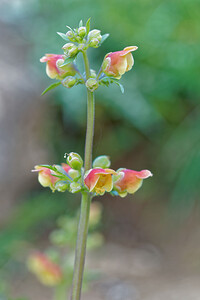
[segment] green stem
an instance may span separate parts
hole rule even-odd
[[[86,252],[86,248],[88,229],[89,217],[91,198],[91,194],[88,192],[82,192],[81,209],[78,229],[78,233],[76,246],[75,259],[73,279],[72,285],[71,300],[80,300],[84,268],[85,258]],[[92,166],[92,152],[94,129],[94,121],[95,107],[94,96],[92,92],[87,89],[87,125],[85,147],[85,158],[84,165],[85,171],[89,170]],[[84,51],[83,54],[86,76],[86,81],[90,76],[90,70],[89,63],[86,51]]]
[[[79,300],[81,296],[81,292],[83,276],[84,266],[85,261],[86,247],[88,228],[89,215],[90,207],[90,198],[87,192],[83,192],[82,195],[81,208],[79,224],[78,229],[77,243],[76,246],[75,259],[74,270],[72,287],[71,300]]]

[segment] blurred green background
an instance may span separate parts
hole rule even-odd
[[[8,140],[13,138],[13,128],[18,127],[26,133],[16,140],[12,149],[13,156],[18,153],[4,184],[7,165],[2,171],[2,182],[11,193],[10,206],[6,208],[2,218],[0,240],[1,265],[13,269],[7,262],[19,246],[22,250],[21,242],[45,239],[48,233],[54,226],[54,220],[65,211],[72,215],[79,205],[79,199],[68,194],[54,194],[40,187],[34,175],[30,175],[29,171],[34,164],[64,162],[63,156],[65,152],[75,151],[83,155],[86,119],[86,95],[83,87],[77,87],[70,90],[60,87],[43,97],[39,96],[43,89],[53,82],[46,75],[44,66],[38,60],[46,53],[62,53],[63,41],[55,32],[66,32],[65,24],[76,28],[81,18],[85,22],[91,16],[91,28],[101,29],[102,34],[110,32],[110,36],[99,49],[90,49],[89,54],[92,69],[98,70],[106,53],[120,50],[129,45],[138,45],[138,49],[134,54],[135,64],[132,70],[123,76],[121,81],[125,89],[123,96],[117,86],[112,86],[108,89],[100,87],[96,94],[96,117],[94,147],[94,157],[103,154],[109,155],[112,160],[112,168],[124,167],[137,170],[150,169],[155,177],[145,182],[143,188],[136,195],[121,199],[104,196],[103,200],[105,221],[104,234],[108,241],[113,241],[126,245],[133,245],[138,242],[148,240],[162,247],[183,233],[182,243],[186,232],[192,239],[194,231],[199,233],[200,155],[200,88],[199,73],[200,67],[200,13],[198,0],[149,1],[145,0],[137,1],[104,0],[90,1],[19,0],[17,1],[1,1],[0,6],[1,12],[0,21],[3,40],[4,53],[1,57],[2,63],[6,60],[15,68],[15,72],[8,68],[3,69],[2,82],[3,90],[2,103],[8,101],[6,97],[15,98],[15,92],[18,88],[18,98],[25,99],[17,105],[13,103],[6,115],[11,118],[20,112],[23,116],[13,124],[12,130],[6,131],[6,124],[1,128]],[[3,153],[3,160],[9,159],[9,152]],[[26,142],[20,147],[21,140],[27,139],[30,143]],[[2,138],[0,145],[4,146],[6,140]],[[6,198],[2,195],[2,206]],[[5,89],[5,81],[9,87]],[[31,157],[26,164],[27,157]]]

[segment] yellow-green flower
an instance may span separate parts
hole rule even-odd
[[[132,68],[134,64],[134,60],[132,54],[130,53],[138,49],[138,47],[136,46],[130,46],[125,48],[121,51],[114,52],[108,53],[105,57],[102,65],[102,69],[105,74],[109,76],[116,77],[114,78],[120,79],[123,74],[128,71]]]
[[[93,168],[95,169],[90,169],[85,175],[84,182],[86,186],[89,190],[91,192],[93,192],[97,194],[102,195],[106,192],[110,192],[112,190],[113,186],[113,180],[112,175],[116,174],[117,173],[113,170],[111,169]]]

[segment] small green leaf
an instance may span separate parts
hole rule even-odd
[[[113,82],[118,85],[122,93],[123,95],[124,93],[124,89],[123,85],[118,82],[114,80]]]
[[[66,34],[59,32],[57,32],[58,35],[66,41],[69,42],[69,40],[67,36],[66,35]]]
[[[50,165],[48,165],[42,164],[44,165],[40,165],[38,166],[44,167],[50,169],[54,171],[56,170],[56,168]]]
[[[75,58],[75,56],[73,57],[67,57],[62,65],[59,66],[62,67],[68,64],[73,62]]]
[[[73,33],[73,30],[70,26],[66,25],[67,28],[70,29]]]
[[[49,91],[55,88],[61,84],[61,82],[57,82],[52,84],[44,90],[41,95],[43,96],[45,94]]]
[[[89,18],[86,23],[86,34],[88,34],[90,30],[90,22],[91,18]]]
[[[84,21],[80,20],[79,25],[79,27],[82,27],[83,26],[83,22]]]
[[[103,35],[101,40],[100,45],[109,37],[109,34],[108,33]]]
[[[51,174],[52,176],[57,177],[61,179],[65,179],[67,177],[63,175],[53,174]]]
[[[123,95],[124,93],[124,89],[123,85],[119,83],[118,79],[117,79],[113,77],[109,77],[108,76],[104,77],[101,81],[104,85],[108,86],[110,83],[114,83],[118,85],[119,86],[122,93]]]

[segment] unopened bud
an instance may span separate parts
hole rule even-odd
[[[65,181],[60,181],[56,183],[55,188],[56,190],[60,192],[64,192],[69,189],[69,183],[68,183]]]
[[[109,168],[111,164],[109,157],[105,155],[100,155],[102,156],[98,156],[93,162],[93,168]]]
[[[81,170],[81,169],[83,165],[83,161],[81,157],[78,153],[71,152],[68,156],[67,158],[67,162],[71,168],[72,168],[76,170]]]
[[[96,71],[92,69],[90,69],[90,75],[92,78],[96,78]]]
[[[78,47],[72,43],[69,43],[65,44],[62,48],[67,56],[68,57],[73,57],[77,54],[78,50]]]
[[[74,86],[76,82],[76,78],[72,77],[73,76],[69,76],[67,77],[61,81],[61,82],[64,87],[70,88]]]
[[[91,31],[90,31],[88,35],[88,40],[91,41],[92,39],[96,39],[100,42],[102,38],[101,33],[101,31],[96,29],[95,29]]]
[[[98,87],[99,85],[97,80],[93,78],[89,78],[86,82],[86,86],[91,92],[95,91]]]
[[[78,28],[78,33],[79,37],[83,38],[86,34],[86,27],[82,26]]]
[[[75,36],[74,38],[74,34],[71,30],[66,33],[66,34],[69,40],[73,42],[77,41],[76,40]]]
[[[72,182],[70,185],[70,191],[73,193],[77,193],[81,191],[82,189],[82,187],[80,183],[76,182]]]
[[[98,39],[96,38],[94,38],[90,41],[89,46],[94,48],[98,48],[100,43]]]
[[[74,169],[70,169],[68,172],[69,176],[73,179],[79,178],[80,176],[80,171]]]

